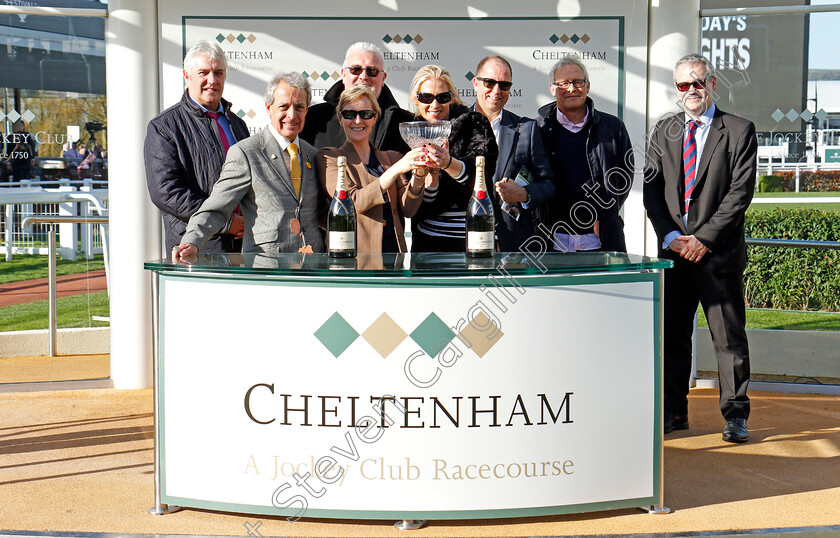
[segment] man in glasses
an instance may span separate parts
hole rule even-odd
[[[326,147],[340,147],[345,141],[344,131],[336,115],[339,98],[344,89],[356,85],[363,85],[371,89],[377,99],[381,112],[372,131],[371,142],[375,148],[383,151],[391,149],[405,154],[409,149],[399,134],[399,123],[413,120],[413,115],[398,105],[389,88],[384,84],[387,74],[384,69],[384,58],[381,49],[372,43],[364,42],[356,42],[348,48],[341,72],[342,79],[334,84],[324,96],[324,102],[310,107],[305,127],[300,137],[320,149]]]
[[[501,252],[518,251],[524,242],[535,233],[534,210],[547,203],[553,198],[555,189],[552,179],[552,173],[535,120],[521,117],[504,109],[509,98],[512,85],[512,68],[507,60],[499,56],[488,56],[481,60],[476,69],[473,84],[476,94],[474,110],[483,114],[490,121],[499,149],[499,155],[492,180],[496,195],[493,199],[496,218],[496,232]]]
[[[633,177],[633,157],[628,132],[622,121],[616,117],[597,110],[589,96],[590,82],[586,67],[577,57],[567,56],[557,62],[549,72],[550,90],[556,101],[539,108],[537,121],[555,178],[556,193],[550,208],[550,239],[554,249],[561,251],[588,251],[597,250],[626,252],[624,224],[619,212],[629,193]]]
[[[148,125],[144,148],[147,184],[152,202],[158,207],[163,217],[165,243],[167,252],[180,243],[189,219],[207,198],[218,179],[228,148],[250,135],[245,122],[231,110],[231,104],[222,97],[226,80],[227,62],[224,53],[217,44],[199,40],[186,54],[183,65],[183,71],[187,89],[179,102],[152,119]],[[241,215],[235,213],[228,224],[216,235],[208,239],[203,252],[240,252],[243,223]]]
[[[754,123],[722,111],[714,105],[715,76],[710,63],[703,55],[691,54],[680,59],[675,65],[674,80],[682,111],[659,122],[650,137],[645,174],[644,203],[660,244],[659,256],[673,260],[674,267],[665,271],[664,306],[664,432],[688,429],[688,397],[692,357],[693,320],[699,303],[703,306],[715,347],[720,383],[720,408],[725,420],[722,440],[737,443],[748,441],[747,419],[751,410],[747,390],[750,372],[742,282],[747,258],[744,233],[744,215],[751,201],[755,183],[757,148]]]

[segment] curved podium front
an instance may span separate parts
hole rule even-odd
[[[325,254],[266,256],[212,255],[190,265],[150,262],[157,295],[156,425],[159,496],[162,503],[231,512],[298,517],[394,519],[450,519],[516,517],[662,505],[661,310],[662,271],[669,261],[617,253],[496,254],[492,259],[469,259],[461,254],[362,256],[348,260],[331,260]]]

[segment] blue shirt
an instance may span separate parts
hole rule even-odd
[[[212,111],[194,101],[188,93],[187,94],[189,101],[198,107],[204,112],[217,112],[220,114],[217,119],[218,123],[224,132],[231,146],[237,141],[233,134],[229,123],[226,117],[225,117],[223,108],[220,102],[217,111]]]

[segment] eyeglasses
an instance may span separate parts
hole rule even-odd
[[[568,89],[571,84],[574,88],[579,89],[583,88],[588,81],[585,79],[577,79],[579,80],[563,81],[557,81],[550,83],[559,88],[564,90]]]
[[[339,113],[344,119],[351,120],[355,120],[358,115],[364,120],[370,120],[376,116],[376,112],[373,110],[343,110]]]
[[[512,85],[512,81],[498,81],[494,79],[481,77],[475,77],[476,79],[482,82],[485,88],[492,89],[497,83],[502,91],[509,91]]]
[[[382,70],[379,68],[370,66],[364,67],[357,65],[344,67],[354,76],[359,76],[364,71],[368,77],[374,78],[378,76]]]
[[[424,93],[417,93],[416,97],[419,102],[423,104],[431,104],[435,101],[442,105],[448,103],[452,100],[452,92],[447,91],[438,94]]]
[[[703,80],[695,80],[692,82],[685,82],[675,83],[675,85],[680,92],[685,92],[689,91],[692,86],[697,89],[701,89],[705,88],[708,79]]]

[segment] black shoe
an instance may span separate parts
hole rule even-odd
[[[685,430],[689,428],[688,417],[687,415],[676,415],[670,412],[665,412],[664,417],[664,433],[667,434],[674,430]]]
[[[748,431],[747,429],[746,420],[742,418],[727,419],[723,432],[722,437],[724,441],[735,443],[742,443],[748,441]]]

